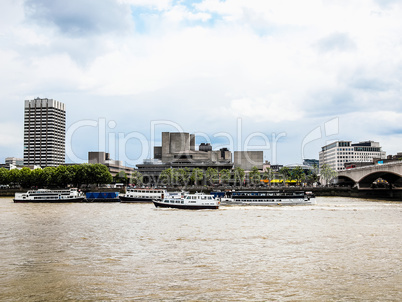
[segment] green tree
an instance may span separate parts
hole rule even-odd
[[[321,176],[324,180],[327,186],[330,182],[333,178],[337,177],[337,172],[330,167],[329,165],[325,164],[323,165],[322,166],[320,172]]]
[[[241,186],[244,182],[245,173],[244,169],[240,168],[241,167],[236,167],[233,172],[233,174],[234,182],[239,184]]]
[[[305,174],[303,168],[299,166],[298,166],[292,170],[292,177],[295,181],[296,179],[297,184],[300,185],[301,181],[305,178]]]
[[[66,166],[62,165],[60,165],[54,170],[54,174],[52,178],[53,178],[54,184],[58,186],[58,187],[65,188],[67,187],[67,185],[72,183],[72,176]]]
[[[257,167],[255,166],[254,166],[249,173],[249,177],[250,183],[255,184],[259,184],[261,180],[261,174]]]
[[[31,169],[30,169],[27,167],[23,167],[19,172],[19,181],[20,185],[24,188],[30,188],[31,186]]]
[[[179,184],[184,186],[188,184],[190,180],[191,174],[189,169],[187,168],[183,169],[182,168],[178,169],[175,169],[174,173],[176,182]]]
[[[129,177],[128,179],[127,175],[125,171],[122,171],[118,172],[114,178],[114,180],[116,183],[120,183],[127,184],[129,181]]]
[[[231,173],[230,170],[226,169],[222,169],[219,173],[220,177],[220,179],[223,183],[227,184],[229,181],[231,177]]]
[[[198,182],[203,180],[204,176],[204,173],[202,169],[196,168],[191,171],[191,176],[190,178],[192,182],[196,185],[198,185]]]
[[[271,186],[271,182],[274,177],[274,173],[272,169],[269,167],[267,167],[264,172],[262,177],[263,177],[264,180],[268,180],[269,182],[269,186]]]
[[[74,185],[78,188],[80,188],[82,184],[86,184],[87,186],[90,182],[89,176],[90,166],[92,165],[88,164],[81,164],[79,165],[75,165],[74,167],[75,172],[73,177],[73,181]]]
[[[54,167],[45,167],[42,172],[42,177],[41,175],[43,182],[43,186],[54,186],[56,183],[57,182],[55,170],[57,169]]]
[[[160,173],[159,180],[162,184],[169,185],[173,183],[174,179],[174,172],[172,168],[167,168]]]
[[[0,168],[0,184],[5,185],[9,184],[9,179],[8,175],[10,171],[5,168]]]
[[[136,170],[131,173],[130,182],[131,183],[135,185],[138,185],[143,183],[143,177],[141,173],[138,171]]]
[[[93,164],[91,168],[92,168],[93,172],[91,173],[95,173],[95,176],[93,180],[94,182],[92,183],[101,184],[106,184],[111,183],[113,179],[111,174],[106,166],[102,164]],[[126,174],[126,178],[124,183],[127,184],[128,182],[128,178]]]
[[[43,174],[43,170],[41,168],[37,168],[31,171],[31,185],[36,187],[41,188],[45,185],[43,180],[42,178]]]
[[[15,168],[9,171],[8,174],[9,183],[15,186],[18,185],[20,185],[20,170],[19,170]]]
[[[219,176],[218,172],[215,168],[209,167],[208,167],[206,171],[206,179],[209,184],[213,184],[218,182],[219,180]]]
[[[290,171],[288,167],[283,167],[279,170],[279,174],[282,176],[283,180],[283,184],[285,185],[287,180],[290,179],[291,175]]]

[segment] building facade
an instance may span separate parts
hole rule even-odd
[[[123,171],[124,172],[129,176],[135,171],[135,169],[130,167],[123,166],[123,162],[121,161],[116,160],[112,160],[109,153],[96,151],[94,152],[90,151],[92,152],[88,152],[88,163],[91,164],[102,164],[106,166],[113,177],[114,177]]]
[[[24,108],[24,166],[34,165],[38,165],[42,167],[53,166],[57,166],[65,163],[65,142],[66,120],[66,112],[64,103],[51,99],[43,99],[37,98],[33,100],[26,100]]]
[[[319,153],[319,158],[320,170],[324,164],[326,164],[336,171],[342,171],[346,169],[348,163],[368,163],[373,162],[374,159],[386,159],[386,152],[382,151],[379,143],[372,141],[366,141],[357,143],[353,143],[350,141],[337,141],[322,147],[322,149]]]
[[[257,167],[259,170],[263,170],[263,151],[234,151],[234,168],[239,167],[244,170],[247,171],[251,171],[253,167]]]
[[[145,159],[143,164],[137,164],[138,171],[143,175],[144,183],[148,183],[155,184],[159,182],[159,177],[162,171],[169,168],[178,169],[187,169],[191,171],[197,168],[205,171],[209,168],[213,168],[219,171],[223,169],[227,169],[231,170],[233,167],[232,154],[226,147],[219,150],[212,150],[212,146],[208,143],[201,143],[197,151],[195,146],[196,142],[195,135],[183,132],[162,132],[162,146],[154,146],[154,159]]]

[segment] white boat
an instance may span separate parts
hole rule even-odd
[[[76,189],[57,190],[40,189],[36,190],[30,190],[25,193],[15,193],[14,203],[27,202],[33,202],[37,203],[42,202],[51,202],[55,203],[64,202],[80,202],[84,201],[85,197],[81,192]]]
[[[138,203],[143,202],[151,202],[155,199],[163,199],[163,196],[166,195],[166,190],[162,189],[142,188],[130,188],[125,192],[127,193],[119,195],[121,202],[134,202]]]
[[[161,200],[153,200],[155,207],[168,208],[189,209],[193,210],[206,209],[219,209],[220,200],[215,199],[213,195],[207,195],[203,193],[196,193],[194,194],[187,194],[183,196],[177,195],[172,195],[168,194]]]
[[[291,191],[287,192],[275,191],[234,191],[236,192],[231,192],[220,199],[222,205],[256,205],[260,206],[279,205],[306,205],[315,204],[314,195],[306,192],[300,191]]]

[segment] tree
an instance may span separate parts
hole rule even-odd
[[[190,178],[192,182],[196,185],[198,185],[198,181],[200,181],[204,178],[204,174],[203,170],[202,170],[198,168],[194,168],[191,173],[191,174]]]
[[[67,185],[72,183],[72,178],[70,173],[66,166],[60,165],[54,170],[54,174],[52,178],[54,182],[53,184],[57,185],[58,187],[65,188],[67,187]]]
[[[311,185],[313,183],[318,181],[319,180],[318,175],[318,169],[317,165],[313,165],[313,169],[312,169],[307,172],[306,179],[308,184]]]
[[[329,165],[325,164],[321,167],[320,175],[321,173],[321,177],[325,180],[326,185],[329,185],[330,180],[331,180],[337,176],[337,172],[330,167]]]
[[[160,173],[159,180],[162,184],[169,185],[173,182],[174,174],[174,172],[172,168],[167,168]]]
[[[178,169],[175,169],[174,173],[175,177],[175,181],[176,180],[178,184],[185,186],[189,183],[190,177],[191,177],[190,170],[187,168],[183,169],[182,168]]]
[[[286,181],[290,178],[291,174],[289,168],[287,167],[282,167],[279,171],[279,172],[282,176],[283,180],[283,183],[286,184]]]
[[[45,167],[42,172],[42,176],[43,184],[42,186],[50,186],[56,183],[55,174],[56,167]]]
[[[244,180],[245,174],[244,169],[240,168],[241,167],[236,167],[234,170],[233,177],[234,175],[234,181],[235,183],[239,183],[240,187],[244,182]]]
[[[20,185],[20,170],[19,170],[15,168],[9,171],[8,174],[9,183],[15,186],[18,185]]]
[[[206,179],[209,184],[213,184],[219,181],[219,176],[218,172],[215,168],[209,167],[206,171]]]
[[[262,178],[269,181],[269,186],[271,186],[271,182],[274,176],[274,174],[273,170],[269,167],[267,167],[263,174]]]
[[[118,172],[114,178],[114,180],[116,183],[120,183],[127,184],[129,181],[129,177],[128,179],[127,175],[125,171],[122,171]]]
[[[219,173],[221,181],[224,183],[228,183],[231,177],[231,173],[230,170],[226,169],[222,169]]]
[[[292,170],[292,176],[295,181],[296,179],[297,184],[300,184],[303,179],[304,179],[305,175],[303,168],[299,166],[298,166]]]
[[[135,170],[135,171],[131,173],[130,182],[131,183],[135,185],[138,185],[143,183],[143,177],[141,173],[139,171]]]
[[[249,178],[251,183],[254,184],[259,184],[261,180],[261,174],[256,166],[255,165],[249,173]]]
[[[106,166],[102,164],[94,164],[90,166],[93,170],[93,173],[95,173],[94,182],[94,183],[99,184],[107,184],[112,182],[113,180],[112,176]],[[126,181],[123,183],[127,184],[128,183],[128,179],[126,175]]]
[[[31,171],[31,185],[42,189],[45,184],[45,182],[43,178],[43,171],[41,168],[37,168]]]
[[[30,188],[31,186],[31,169],[30,169],[27,167],[23,167],[19,172],[19,181],[20,185],[24,188]]]
[[[8,175],[10,171],[5,168],[0,168],[0,184],[6,185],[9,184],[9,179]]]

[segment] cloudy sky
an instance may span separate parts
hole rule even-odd
[[[402,151],[402,1],[398,0],[246,0],[201,0],[195,1],[161,0],[1,0],[0,9],[0,163],[8,156],[23,157],[23,101],[38,97],[55,99],[67,105],[67,162],[86,162],[88,151],[109,151],[112,157],[132,165],[152,156],[152,145],[160,145],[161,131],[183,131],[197,134],[197,144],[210,141],[215,148],[227,147],[231,150],[264,150],[264,158],[274,163],[289,164],[301,163],[303,158],[318,158],[319,148],[332,140],[378,140],[388,155]]]

